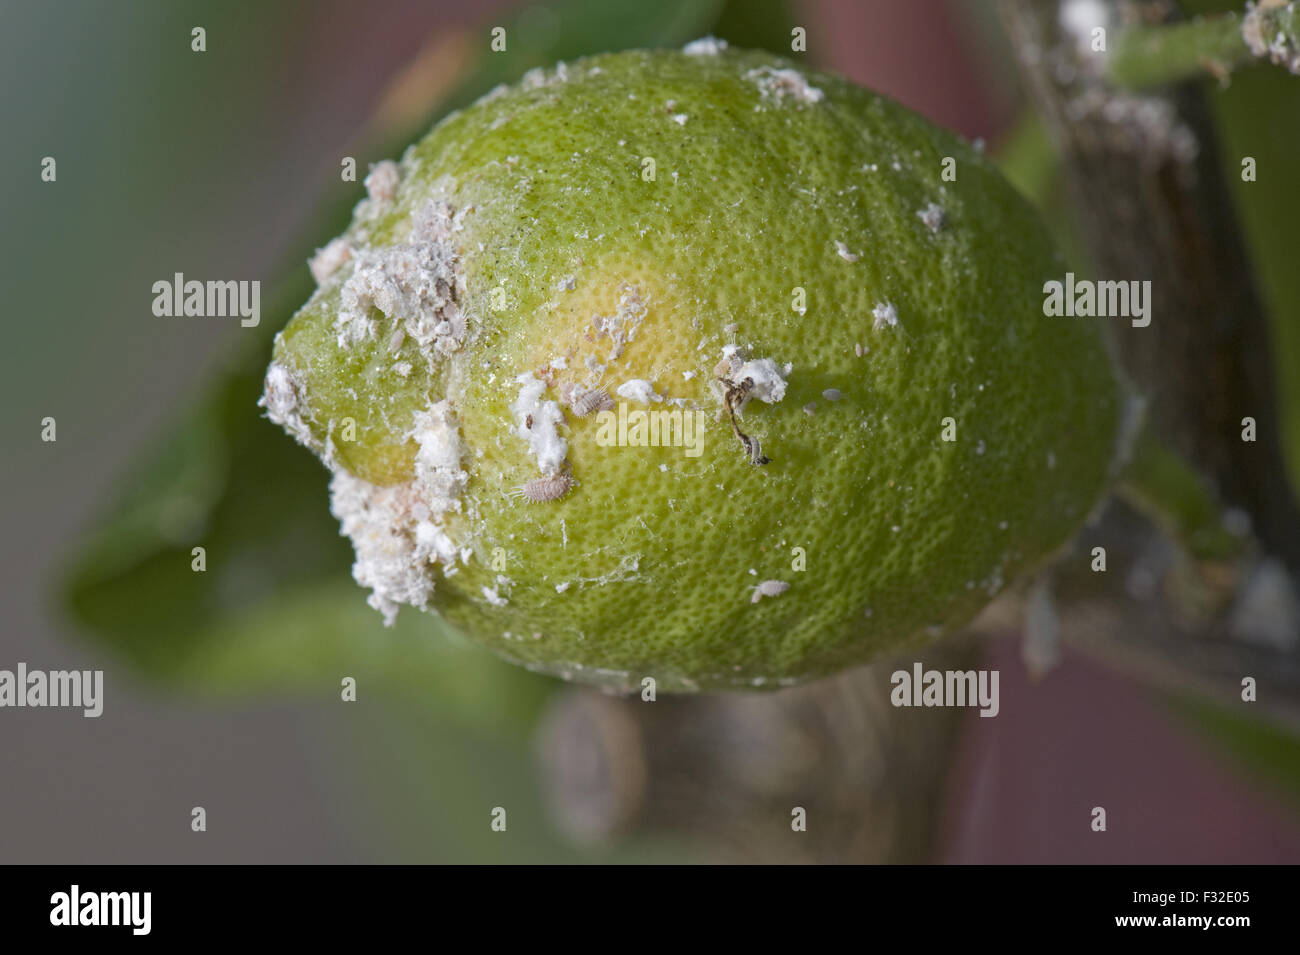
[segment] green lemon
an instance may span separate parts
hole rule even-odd
[[[397,162],[376,166],[350,228],[311,262],[321,286],[278,337],[263,401],[269,414],[334,470],[331,507],[358,551],[354,575],[389,619],[404,605],[438,613],[476,641],[533,669],[606,685],[692,689],[780,685],[826,674],[962,626],[1007,584],[1040,565],[1069,539],[1106,490],[1123,403],[1095,323],[1043,316],[1043,284],[1065,272],[1035,214],[977,151],[884,97],[778,58],[701,40],[680,52],[624,52],[536,71],[442,121]]]

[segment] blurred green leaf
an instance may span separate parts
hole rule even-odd
[[[508,38],[507,50],[488,56],[478,69],[449,100],[452,108],[467,104],[499,83],[516,81],[527,69],[552,66],[556,61],[622,49],[678,46],[707,32],[716,22],[724,4],[721,0],[661,0],[652,4],[633,0],[560,0],[550,3],[528,5],[505,24]]]
[[[1260,718],[1241,714],[1197,696],[1168,694],[1164,699],[1175,715],[1188,726],[1207,739],[1218,750],[1236,762],[1257,778],[1276,789],[1295,804],[1300,806],[1300,738],[1285,729],[1271,724]]]
[[[1242,556],[1246,542],[1225,528],[1221,508],[1212,489],[1197,470],[1159,441],[1148,428],[1137,440],[1130,460],[1119,480],[1116,493],[1161,528],[1170,540],[1176,542],[1194,559],[1207,561],[1226,561]]]
[[[1001,172],[1026,198],[1041,207],[1050,202],[1059,180],[1060,163],[1046,128],[1037,114],[1026,110],[998,146],[995,159]]]
[[[1028,199],[1036,206],[1065,260],[1085,272],[1088,259],[1067,193],[1061,186],[1061,162],[1046,128],[1036,112],[1026,111],[998,146],[995,159],[1002,174]]]
[[[1232,192],[1247,238],[1251,258],[1270,319],[1288,472],[1293,490],[1300,496],[1300,269],[1296,269],[1295,252],[1300,219],[1300,181],[1295,174],[1300,153],[1300,78],[1272,66],[1259,65],[1234,72],[1226,90],[1208,77],[1203,83],[1216,119],[1225,180]],[[1187,14],[1204,14],[1240,8],[1240,4],[1224,0],[1185,0]],[[1256,182],[1242,181],[1242,158],[1254,157],[1257,167]]]
[[[680,863],[705,861],[698,847],[682,845],[679,840],[662,835],[628,838],[610,846],[581,847],[573,844],[548,820],[530,741],[518,737],[503,739],[479,726],[457,726],[439,719],[425,708],[399,702],[350,710],[348,720],[338,723],[337,758],[350,768],[356,798],[383,810],[371,813],[377,827],[375,857],[403,863],[533,864],[606,863]],[[494,806],[506,809],[507,831],[495,833],[490,826]]]
[[[404,611],[396,628],[386,632],[347,573],[353,556],[328,509],[327,470],[261,415],[257,405],[273,336],[313,291],[304,261],[313,250],[344,229],[360,191],[329,204],[289,258],[285,279],[256,329],[249,329],[223,375],[200,396],[153,452],[127,475],[119,504],[66,571],[65,602],[94,637],[156,679],[223,692],[290,686],[336,688],[342,675],[362,676],[389,687],[428,690],[475,718],[498,718],[499,712],[477,701],[510,699],[504,711],[530,717],[545,681],[456,642],[433,616]],[[479,66],[439,108],[439,114],[471,102],[500,82],[513,81],[529,68],[609,50],[681,44],[710,30],[723,7],[721,0],[677,0],[648,4],[635,0],[563,0],[528,7],[507,23],[508,51],[481,56]],[[371,155],[395,155],[438,117],[432,117],[388,143],[376,144]],[[206,548],[207,573],[191,571],[191,547]]]
[[[393,626],[386,629],[349,576],[338,575],[282,592],[241,612],[231,612],[195,635],[191,654],[171,673],[173,689],[202,693],[298,690],[332,700],[339,699],[342,677],[354,677],[362,701],[374,687],[418,702],[424,712],[464,719],[480,727],[507,730],[532,724],[549,693],[547,683],[467,642],[434,616],[404,609]]]
[[[789,4],[784,0],[727,0],[712,28],[713,34],[728,41],[731,46],[764,50],[780,55],[801,59],[803,54],[793,54],[791,48],[791,31],[796,22],[791,16]]]
[[[194,635],[207,625],[272,594],[324,574],[338,575],[350,565],[349,550],[328,513],[325,469],[261,416],[256,404],[271,334],[258,327],[239,351],[226,374],[186,413],[168,436],[127,475],[121,505],[91,539],[69,574],[68,599],[71,609],[100,638],[152,676],[162,676],[181,667],[198,649]],[[275,315],[284,316],[310,292],[309,277],[291,281],[275,301]],[[193,572],[191,549],[205,547],[207,573]]]

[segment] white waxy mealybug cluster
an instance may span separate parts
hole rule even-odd
[[[786,582],[772,579],[761,582],[755,587],[751,599],[751,603],[757,603],[764,597],[774,597],[779,596],[789,590],[790,584]]]
[[[716,55],[727,49],[728,45],[726,40],[710,36],[706,36],[690,42],[685,45],[682,52],[686,54],[699,56],[708,55]]]
[[[391,160],[384,160],[374,165],[364,181],[368,196],[373,202],[388,202],[394,200],[401,176],[399,166]]]
[[[824,99],[824,91],[811,85],[800,71],[788,68],[780,69],[765,65],[749,71],[745,75],[746,79],[756,82],[763,99],[774,99],[779,102],[788,99],[804,104],[815,104]]]
[[[663,396],[657,393],[652,382],[646,379],[632,379],[618,386],[616,393],[621,397],[627,400],[647,404],[664,401]]]
[[[430,363],[460,349],[466,330],[466,318],[459,305],[465,289],[459,254],[452,237],[458,226],[458,216],[445,201],[431,200],[415,216],[406,242],[379,248],[353,249],[354,270],[342,286],[341,302],[335,325],[340,349],[384,335],[395,352],[409,336]]]
[[[569,78],[569,69],[565,62],[561,61],[556,64],[553,74],[548,75],[547,71],[541,67],[536,67],[529,70],[521,77],[520,84],[523,89],[530,90],[556,86],[567,82]]]
[[[310,448],[315,448],[317,444],[304,417],[306,406],[303,384],[288,368],[274,361],[269,368],[265,380],[263,396],[259,400],[258,404],[266,409],[268,419],[283,428],[299,443]]]
[[[1272,63],[1283,67],[1292,73],[1300,75],[1300,43],[1296,36],[1296,29],[1300,22],[1295,16],[1295,7],[1290,11],[1284,10],[1289,5],[1283,0],[1260,0],[1256,3],[1247,3],[1247,9],[1242,21],[1241,34],[1252,55],[1259,58],[1268,58]],[[1288,30],[1284,28],[1283,16],[1290,17]]]
[[[899,321],[897,309],[891,302],[876,303],[873,309],[873,331],[881,331],[885,329],[897,327]]]
[[[614,361],[621,357],[625,348],[634,338],[637,331],[648,313],[648,303],[636,286],[625,285],[620,288],[620,297],[614,316],[593,316],[591,323],[593,340],[608,337],[611,342],[611,349],[607,360]]]
[[[352,249],[349,243],[341,238],[335,238],[317,252],[309,261],[309,268],[313,277],[318,285],[323,283],[352,257]]]
[[[935,203],[930,203],[923,209],[916,212],[917,217],[921,219],[924,225],[933,233],[938,233],[946,223],[946,213],[944,209]]]
[[[519,386],[518,395],[509,407],[517,422],[513,433],[528,443],[530,454],[534,457],[543,476],[552,476],[559,472],[567,454],[567,441],[559,434],[558,427],[566,423],[557,401],[543,399],[547,384],[528,371],[513,379]]]
[[[443,400],[417,415],[411,435],[418,446],[413,479],[395,486],[376,486],[336,466],[330,486],[332,514],[340,521],[342,533],[352,541],[356,557],[352,570],[355,581],[373,591],[367,602],[383,614],[386,627],[392,625],[402,604],[426,610],[434,591],[433,566],[440,566],[445,577],[454,575],[470,554],[453,539],[446,524],[448,516],[461,510],[461,497],[469,477],[460,464],[464,451],[459,435],[459,425],[449,403]]]

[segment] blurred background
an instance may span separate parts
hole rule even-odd
[[[886,697],[895,660],[781,694],[621,701],[510,668],[408,612],[387,632],[347,576],[352,553],[327,512],[326,471],[257,414],[270,339],[312,288],[305,259],[343,226],[363,186],[339,180],[342,157],[367,165],[394,156],[439,116],[535,66],[611,49],[679,45],[705,34],[786,53],[883,92],[966,137],[983,139],[1079,262],[1097,262],[1097,224],[1078,217],[1079,175],[1025,49],[1006,30],[1057,4],[942,0],[626,0],[205,3],[187,1],[4,3],[1,9],[3,251],[4,524],[0,668],[103,669],[106,703],[98,720],[74,710],[0,710],[0,862],[566,862],[597,861],[1300,862],[1300,700],[1296,633],[1285,587],[1263,611],[1240,600],[1274,541],[1300,537],[1285,504],[1255,519],[1263,544],[1227,573],[1234,594],[1189,617],[1176,590],[1189,564],[1124,504],[1084,535],[1115,549],[1111,594],[1064,584],[1061,661],[1038,679],[1025,666],[1014,614],[999,612],[921,656],[927,667],[976,666],[1001,670],[1001,715],[892,709]],[[1285,428],[1294,428],[1300,349],[1294,222],[1300,220],[1298,79],[1255,68],[1224,87],[1207,77],[1176,103],[1210,126],[1191,193],[1219,181],[1233,249],[1250,258],[1251,293],[1272,376],[1273,457],[1256,467],[1285,487]],[[154,318],[151,285],[174,274],[262,281],[261,324]],[[1261,157],[1259,189],[1243,189],[1235,170],[1242,154]],[[1241,676],[1259,677],[1260,704],[1240,703]],[[208,573],[190,572],[193,544],[207,547]],[[809,832],[790,831],[791,807],[808,808]],[[1253,492],[1210,478],[1230,504]],[[490,28],[507,27],[508,51],[490,51]],[[808,52],[789,53],[792,28],[805,28]],[[1090,830],[1092,807],[1107,808],[1108,832]],[[1225,562],[1190,562],[1200,584]],[[340,701],[340,679],[357,679],[357,702]],[[508,810],[507,832],[490,830],[493,808]],[[190,831],[195,806],[207,810],[207,832]],[[57,159],[57,181],[40,181],[45,156]],[[41,441],[43,418],[56,418],[57,442]],[[205,29],[206,51],[191,51],[192,28]],[[1233,626],[1252,606],[1263,626]]]

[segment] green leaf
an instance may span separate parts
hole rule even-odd
[[[508,729],[532,724],[549,693],[551,684],[470,644],[435,616],[404,608],[393,627],[383,627],[380,615],[366,604],[364,594],[348,577],[340,576],[284,591],[245,610],[226,614],[194,635],[191,652],[171,673],[173,689],[193,695],[279,691],[301,692],[332,700],[340,699],[343,677],[355,678],[359,701],[380,686],[386,694],[412,699],[427,711],[459,718],[485,728]]]
[[[450,99],[453,107],[468,103],[497,84],[516,81],[527,69],[552,66],[556,61],[622,49],[678,46],[710,30],[723,8],[722,0],[672,0],[648,3],[637,0],[565,0],[553,3],[527,7],[506,23],[507,51],[490,54],[478,72]]]
[[[1241,556],[1245,543],[1224,526],[1221,506],[1203,477],[1181,457],[1162,444],[1147,430],[1137,439],[1132,457],[1119,480],[1117,494],[1159,526],[1170,539],[1179,543],[1189,555],[1199,560],[1229,560]]]
[[[530,740],[499,737],[479,727],[452,725],[427,709],[404,702],[341,710],[340,718],[332,721],[335,743],[331,763],[348,767],[357,808],[351,817],[371,820],[373,831],[359,834],[379,861],[404,863],[533,864],[603,863],[608,864],[678,864],[708,861],[700,847],[663,834],[635,835],[608,846],[576,846],[556,829],[547,812]],[[491,830],[493,807],[506,809],[506,833]]]
[[[1213,747],[1239,764],[1245,770],[1289,799],[1293,805],[1300,805],[1300,739],[1290,732],[1257,717],[1249,716],[1190,694],[1168,694],[1163,697],[1173,713],[1186,725],[1208,740]]]
[[[1058,190],[1060,166],[1059,159],[1044,124],[1036,113],[1027,110],[1020,118],[999,145],[995,159],[1002,174],[1027,198],[1041,208],[1047,207]]]
[[[791,16],[789,5],[785,0],[728,0],[712,28],[714,35],[726,39],[731,46],[765,50],[780,55],[802,59],[803,53],[794,53],[791,48],[792,30],[796,23]]]
[[[1225,181],[1231,191],[1246,234],[1248,249],[1269,316],[1288,471],[1293,491],[1300,495],[1300,270],[1295,267],[1297,233],[1300,228],[1300,181],[1295,174],[1300,142],[1300,79],[1277,67],[1259,65],[1234,72],[1226,90],[1209,79],[1202,82],[1215,117]],[[1226,0],[1190,0],[1184,4],[1189,15],[1211,13],[1241,7]],[[1246,156],[1256,160],[1256,181],[1242,180],[1242,161]]]

